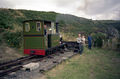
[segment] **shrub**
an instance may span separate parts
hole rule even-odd
[[[14,33],[8,32],[4,35],[4,39],[5,38],[7,44],[10,46],[20,48],[21,46],[22,40],[22,36],[21,32]]]
[[[94,46],[101,47],[103,46],[103,40],[105,40],[107,36],[106,34],[102,33],[98,33],[100,32],[96,33],[92,33],[92,37],[94,45]]]

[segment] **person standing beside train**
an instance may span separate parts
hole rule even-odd
[[[91,49],[92,45],[92,38],[90,34],[88,36],[88,48]]]
[[[78,34],[77,42],[79,46],[79,51],[80,55],[81,55],[83,51],[83,47],[81,34]]]
[[[82,39],[83,46],[85,46],[85,42],[86,40],[84,35],[83,34]]]

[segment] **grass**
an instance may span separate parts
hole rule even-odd
[[[83,56],[77,55],[70,59],[57,66],[53,69],[47,72],[46,71],[45,77],[46,75],[46,79],[120,79],[120,53],[118,52],[111,51],[105,50],[98,48],[93,48],[92,50],[88,50],[86,47],[84,51],[82,55]]]

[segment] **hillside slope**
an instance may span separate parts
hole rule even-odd
[[[34,11],[28,10],[22,10],[6,9],[0,9],[0,43],[5,42],[9,45],[15,47],[21,47],[22,33],[22,22],[25,20],[37,19],[46,20],[55,21],[59,22],[60,33],[66,38],[63,39],[67,39],[73,37],[77,37],[77,34],[80,32],[86,34],[88,34],[92,32],[101,32],[113,37],[119,37],[120,27],[120,21],[103,21],[95,20],[87,19],[80,17],[75,16],[66,14],[61,14],[53,12]]]

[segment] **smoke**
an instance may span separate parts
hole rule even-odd
[[[14,8],[14,4],[11,2],[7,0],[0,0],[0,8]]]

